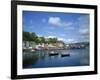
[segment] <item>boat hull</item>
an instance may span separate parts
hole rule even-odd
[[[58,53],[49,53],[49,57],[50,56],[58,55]]]
[[[70,56],[70,54],[61,54],[61,58],[62,57]]]

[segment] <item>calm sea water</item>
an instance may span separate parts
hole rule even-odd
[[[59,53],[58,55],[54,55],[50,56],[48,53],[50,52],[46,50],[31,52],[24,52],[23,59],[23,68],[39,68],[54,67],[60,67],[75,66],[84,66],[89,65],[89,48],[86,48],[82,49],[77,49],[63,50],[57,50],[55,51]],[[62,57],[61,54],[63,53],[70,54],[70,56],[66,56]]]

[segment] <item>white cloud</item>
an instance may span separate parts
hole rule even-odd
[[[89,29],[87,28],[83,28],[85,29],[81,29],[79,30],[80,34],[85,35],[89,35]]]
[[[60,41],[63,41],[65,43],[75,43],[79,41],[76,40],[71,38],[67,39],[61,37],[51,36],[47,36],[44,38],[56,38]]]
[[[48,31],[46,32],[50,35],[55,35],[55,33],[50,31]]]
[[[38,34],[37,35],[38,37],[42,37],[42,35]]]
[[[55,26],[59,26],[64,27],[71,26],[72,24],[72,22],[66,22],[60,19],[62,18],[59,17],[49,17],[48,22],[50,24]]]
[[[88,37],[89,35],[90,26],[89,19],[89,15],[86,15],[82,16],[78,18],[79,26],[79,32],[85,39],[87,35]]]
[[[49,23],[50,24],[60,26],[61,25],[61,21],[59,17],[50,17],[48,21]]]
[[[46,21],[46,19],[42,19],[42,22],[45,23]]]
[[[89,16],[84,16],[79,18],[79,25],[80,23],[79,27],[80,26],[79,30],[80,36],[81,34],[80,40],[83,41],[89,41],[90,36],[89,38],[89,36],[90,32],[89,34],[90,30],[90,25],[89,20]]]
[[[57,38],[57,39],[62,41],[66,41],[66,39],[60,37],[52,36],[47,36],[44,38]]]
[[[64,41],[66,43],[73,43],[78,42],[74,39],[68,39],[62,38],[58,38],[58,40]]]
[[[74,39],[66,39],[66,43],[73,43],[78,42]]]
[[[66,37],[66,34],[59,34],[61,35],[59,36]]]
[[[58,40],[65,41],[67,40],[63,38],[61,38],[59,37]]]
[[[85,15],[80,17],[79,16],[78,20],[80,24],[82,27],[87,25],[88,27],[89,23],[89,15]]]
[[[56,36],[46,36],[46,38],[56,38]]]
[[[74,41],[74,39],[67,39],[68,42],[70,42]]]

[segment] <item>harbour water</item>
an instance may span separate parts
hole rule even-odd
[[[49,55],[49,51],[47,50],[40,50],[32,52],[23,52],[23,68],[27,69],[28,68],[40,68],[55,67],[66,67],[71,66],[69,67],[74,66],[88,66],[89,64],[89,54],[90,56],[89,51],[89,47],[85,48],[75,49],[70,49],[66,50],[68,49],[62,50],[57,50],[55,51],[59,53],[56,55]],[[63,57],[60,55],[64,53],[65,54],[71,54],[68,56],[63,56]]]

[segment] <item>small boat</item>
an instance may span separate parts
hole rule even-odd
[[[31,52],[35,52],[34,48],[33,50],[32,48]]]
[[[61,58],[62,57],[70,56],[70,54],[61,54]]]
[[[58,55],[58,52],[53,51],[49,52],[50,57],[51,56],[54,55]]]

